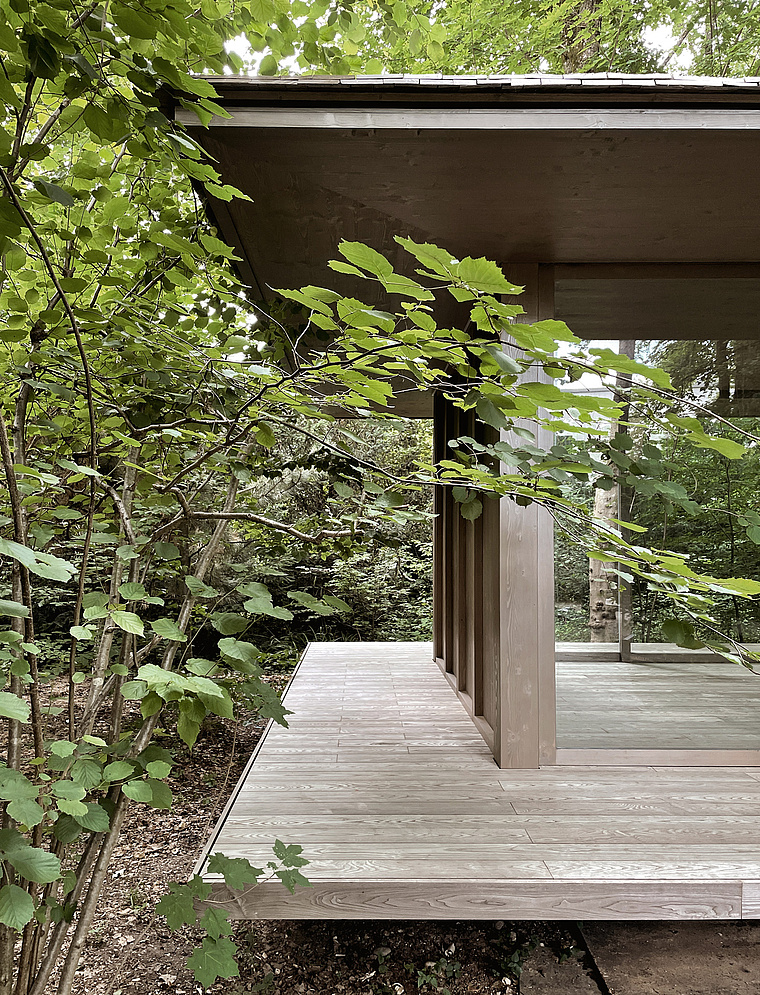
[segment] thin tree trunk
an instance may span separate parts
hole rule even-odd
[[[589,626],[592,643],[615,643],[618,639],[618,576],[610,570],[610,564],[594,559],[589,559],[589,594],[590,598],[589,617]],[[609,490],[596,489],[594,497],[594,517],[612,526],[612,519],[618,518],[618,501],[619,489],[617,485]]]
[[[592,643],[617,643],[619,639],[619,583],[617,575],[611,570],[611,565],[592,558],[589,562],[589,626]],[[594,517],[600,520],[609,528],[615,528],[614,519],[620,518],[620,486],[617,484],[608,490],[597,488],[594,495]],[[621,340],[619,344],[619,353],[633,359],[635,351],[635,340]],[[612,423],[610,427],[610,440],[619,432],[619,423]],[[626,421],[628,417],[627,406],[622,413],[621,420]],[[619,375],[617,379],[618,388],[623,387],[623,378]],[[625,400],[619,396],[617,400]]]

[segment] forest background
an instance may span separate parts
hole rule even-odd
[[[700,381],[701,355],[668,344],[632,359],[609,351],[591,355],[560,322],[520,325],[519,292],[492,262],[454,258],[442,248],[405,243],[423,282],[393,272],[383,258],[359,245],[336,246],[337,266],[384,284],[390,309],[380,312],[316,287],[263,305],[237,280],[233,254],[207,222],[198,186],[225,200],[237,196],[193,141],[164,116],[160,94],[169,87],[205,124],[219,109],[206,73],[651,72],[754,76],[759,66],[757,5],[637,2],[432,3],[259,0],[147,0],[143,3],[0,0],[0,153],[1,353],[0,448],[5,486],[0,499],[0,611],[9,625],[0,635],[5,762],[1,768],[0,995],[41,995],[51,983],[68,995],[130,801],[169,807],[172,755],[164,744],[167,727],[192,746],[207,714],[231,717],[235,705],[284,721],[283,709],[263,677],[268,666],[288,667],[309,638],[425,639],[430,629],[430,488],[434,481],[453,487],[463,515],[475,518],[489,495],[545,503],[561,525],[559,600],[582,606],[567,622],[567,634],[582,637],[588,550],[617,565],[648,598],[647,625],[686,645],[755,634],[757,584],[740,578],[756,572],[760,519],[753,506],[757,422],[746,403],[733,427],[721,420],[750,398],[739,384],[739,346],[730,345],[716,383]],[[465,441],[447,467],[432,467],[430,425],[368,416],[390,398],[389,381],[400,363],[420,387],[434,386],[499,430],[550,405],[554,447],[548,454],[526,436],[479,450]],[[206,937],[193,965],[202,984],[234,970],[234,948],[223,916],[205,914]],[[592,521],[593,492],[620,486],[635,494],[637,527]],[[470,307],[478,337],[434,325],[429,280]],[[580,399],[554,385],[521,385],[520,374],[536,363],[560,383],[592,373],[609,387],[606,397]],[[161,909],[173,923],[194,922],[198,884],[177,887]],[[279,846],[269,869],[291,889],[301,882],[299,849]],[[315,325],[331,335],[330,348],[300,354],[292,343]],[[257,872],[220,858],[217,868],[234,887],[252,883]],[[644,417],[657,425],[662,445],[646,447],[636,433]],[[675,556],[631,544],[648,527]],[[667,400],[667,373],[698,408]],[[500,347],[507,328],[519,350],[517,359]],[[350,423],[328,417],[336,404],[353,413]],[[517,469],[494,478],[494,459]]]

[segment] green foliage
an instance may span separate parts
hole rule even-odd
[[[158,914],[165,916],[170,929],[177,930],[186,925],[198,925],[206,934],[187,962],[198,984],[206,989],[219,978],[227,979],[238,976],[237,944],[231,937],[232,931],[227,912],[211,903],[212,886],[196,874],[188,884],[171,883],[169,893],[160,900],[156,907]],[[230,858],[220,853],[211,854],[207,864],[207,874],[218,875],[228,890],[247,892],[266,880],[277,876],[292,893],[297,885],[308,886],[309,882],[298,870],[309,862],[301,856],[302,848],[296,845],[286,845],[277,839],[273,847],[274,859],[268,862],[266,869],[253,867],[246,858]]]
[[[461,964],[457,961],[453,961],[444,955],[436,962],[431,962],[423,968],[419,968],[413,963],[405,963],[405,968],[410,975],[416,979],[417,989],[421,991],[435,991],[443,995],[451,995],[447,982],[452,979],[456,979],[461,971]]]
[[[455,489],[463,516],[475,520],[486,500],[500,497],[547,506],[578,545],[620,565],[645,591],[667,604],[673,634],[715,645],[722,598],[738,604],[759,587],[680,554],[658,552],[590,520],[584,503],[566,485],[591,479],[601,487],[623,478],[641,500],[662,501],[688,516],[696,497],[658,454],[605,441],[607,423],[620,419],[621,403],[563,389],[589,370],[608,386],[620,369],[638,376],[627,398],[668,445],[740,468],[754,457],[755,440],[666,401],[660,371],[583,348],[562,322],[520,323],[520,304],[500,299],[518,292],[495,263],[403,238],[410,266],[400,273],[382,254],[346,241],[333,268],[356,279],[356,298],[313,286],[285,291],[270,317],[253,306],[233,266],[235,254],[210,226],[196,198],[198,187],[227,202],[239,195],[192,139],[165,113],[168,90],[203,123],[226,112],[216,104],[213,78],[244,66],[228,42],[244,33],[255,69],[270,76],[291,66],[330,73],[402,69],[648,67],[662,57],[645,41],[644,29],[666,23],[690,45],[697,69],[749,66],[756,57],[751,11],[722,10],[720,27],[692,4],[612,6],[551,3],[411,5],[399,0],[360,3],[182,0],[145,6],[116,0],[104,7],[0,0],[0,457],[0,611],[9,624],[0,633],[0,713],[9,746],[0,772],[6,880],[0,891],[0,972],[19,995],[45,988],[54,969],[67,995],[107,863],[83,861],[94,876],[76,881],[80,856],[108,855],[130,801],[165,809],[171,804],[171,755],[153,741],[168,724],[191,746],[206,715],[232,716],[233,699],[285,724],[286,711],[261,675],[259,637],[304,639],[316,632],[425,634],[429,621],[429,489],[436,483]],[[373,450],[368,436],[334,421],[338,408],[363,423],[379,405],[386,426],[399,372],[410,388],[433,389],[510,436],[488,444],[463,435],[437,465],[410,446]],[[200,983],[234,975],[234,951],[223,916],[205,912],[206,940],[192,962]],[[199,881],[173,889],[166,908],[173,922],[196,922],[193,900],[209,898]],[[267,869],[290,890],[304,882],[297,850],[284,847]],[[470,311],[472,335],[437,324],[432,305],[444,297]],[[388,299],[382,310],[361,302],[362,280],[379,281]],[[550,373],[552,384],[519,383],[520,371],[535,363]],[[547,450],[519,423],[536,418],[555,438]],[[736,523],[754,544],[760,522],[744,504]],[[20,941],[24,978],[13,977],[15,934],[29,924]],[[322,352],[300,335],[308,328],[324,335]],[[51,701],[51,682],[62,675],[67,696]],[[287,494],[296,479],[305,485],[297,501]],[[246,872],[227,867],[233,889]]]

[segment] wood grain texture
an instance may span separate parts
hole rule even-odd
[[[670,750],[756,750],[760,761],[760,683],[755,675],[732,663],[709,657],[699,662],[662,659],[664,647],[652,647],[653,658],[645,662],[558,660],[556,666],[557,747],[561,749]]]
[[[536,505],[521,508],[513,500],[501,499],[500,504],[500,603],[499,712],[496,759],[502,768],[538,767],[543,757],[553,763],[554,713],[552,688],[554,677],[554,584],[553,525],[548,512]],[[523,306],[525,313],[519,320],[529,323],[553,317],[553,277],[551,268],[525,263],[507,265],[505,272],[510,282],[525,287],[519,298],[506,298]],[[547,432],[539,428],[535,421],[525,421],[522,426],[537,434],[538,445],[550,445]],[[522,381],[549,380],[539,367],[530,367],[521,377]],[[541,701],[541,684],[545,689],[545,705]]]
[[[430,644],[325,643],[310,645],[287,692],[285,704],[293,711],[290,730],[270,724],[206,851],[246,857],[259,867],[269,860],[274,839],[303,845],[313,887],[290,894],[278,883],[267,883],[243,895],[230,895],[215,876],[207,876],[237,918],[409,918],[648,919],[760,917],[760,768],[731,767],[577,766],[500,770],[443,673],[432,660]]]
[[[211,897],[236,919],[430,919],[435,920],[468,919],[478,920],[511,919],[588,920],[739,919],[742,907],[741,884],[737,882],[713,882],[708,893],[703,885],[689,881],[661,884],[615,882],[599,885],[579,881],[547,882],[543,883],[518,880],[473,883],[460,881],[412,882],[387,882],[375,880],[348,884],[320,882],[291,896],[279,885],[266,884],[255,890],[255,900],[232,896],[222,884],[216,883]]]
[[[742,918],[749,919],[760,919],[760,880],[754,881],[744,881],[742,887]]]

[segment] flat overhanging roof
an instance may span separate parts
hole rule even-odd
[[[213,79],[231,119],[215,118],[208,130],[200,127],[192,111],[175,112],[218,162],[223,178],[249,194],[253,203],[209,201],[210,210],[225,239],[243,255],[242,276],[265,298],[269,288],[324,284],[371,298],[373,284],[361,285],[326,268],[341,238],[368,242],[401,267],[407,263],[392,238],[398,234],[443,245],[457,255],[485,255],[502,263],[557,264],[557,311],[579,334],[603,338],[694,336],[755,337],[760,286],[760,191],[755,177],[760,147],[760,80],[603,75],[560,77],[314,77]],[[690,284],[696,274],[703,285],[695,300]],[[613,263],[618,279],[608,279],[604,269]]]

